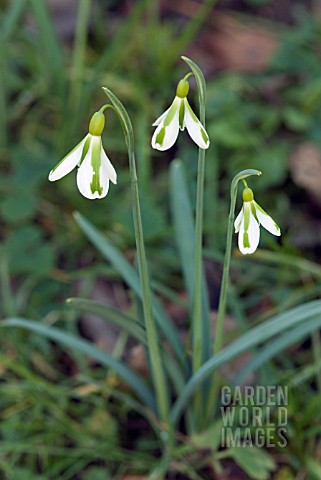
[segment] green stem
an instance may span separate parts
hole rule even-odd
[[[321,346],[320,335],[320,331],[314,331],[312,334],[312,340],[313,354],[316,373],[316,380],[319,393],[320,391],[321,393],[321,370],[320,366],[321,354]]]
[[[6,47],[6,42],[3,35],[1,39],[0,52],[0,113],[1,111],[0,120],[0,150],[5,150],[7,146],[8,137],[7,136],[8,129],[7,116],[7,103],[6,80],[6,51],[7,45]]]
[[[170,427],[169,422],[169,400],[167,390],[167,386],[164,373],[156,325],[152,310],[151,292],[146,257],[141,216],[135,156],[134,147],[134,136],[131,122],[125,109],[121,103],[109,89],[103,87],[103,89],[112,102],[121,122],[125,135],[129,158],[129,163],[131,183],[131,189],[136,246],[137,250],[137,259],[143,297],[143,306],[144,316],[153,381],[156,394],[159,413],[161,421]],[[171,430],[169,433],[169,441],[171,438]]]
[[[137,181],[136,166],[134,154],[130,155],[130,166],[131,188],[133,207],[134,225],[139,271],[142,286],[143,298],[143,306],[146,329],[150,357],[154,380],[154,384],[157,395],[160,416],[162,421],[168,422],[169,407],[168,402],[167,390],[158,341],[158,336],[155,322],[152,311],[151,295],[143,234],[139,198],[138,186]]]
[[[252,169],[248,169],[240,172],[232,180],[230,191],[230,208],[228,220],[228,226],[223,271],[220,294],[216,327],[213,349],[213,354],[216,355],[221,350],[223,342],[223,330],[226,307],[229,274],[232,246],[232,240],[234,229],[235,208],[237,195],[238,184],[240,180],[245,181],[243,180],[249,176],[256,175],[261,175],[260,171]],[[214,376],[207,406],[207,415],[211,415],[213,406],[215,409],[218,389],[218,378],[216,374]]]
[[[247,184],[244,179],[253,175],[261,175],[261,171],[249,169],[240,172],[232,180],[230,192],[230,209],[228,221],[228,227],[223,272],[219,302],[218,313],[213,351],[214,355],[218,353],[221,349],[223,340],[223,326],[226,306],[229,272],[232,247],[232,240],[234,229],[234,223],[236,199],[237,195],[238,183],[241,179],[247,187]]]
[[[1,256],[0,263],[0,277],[1,293],[3,310],[2,314],[5,316],[12,316],[16,314],[16,308],[13,294],[10,283],[10,276],[8,262],[7,258]]]
[[[195,264],[194,269],[194,291],[193,326],[193,374],[200,368],[202,361],[201,351],[202,333],[202,275],[203,271],[202,254],[202,241],[203,219],[204,178],[205,174],[205,150],[199,149],[198,169],[197,186],[196,213],[195,236],[195,256],[194,260]]]
[[[77,109],[81,93],[81,83],[83,78],[84,66],[84,61],[86,45],[87,32],[90,10],[91,4],[91,0],[80,0],[79,5],[77,18],[76,29],[73,53],[72,74],[70,92],[70,98],[71,104]]]
[[[210,335],[210,330],[209,323],[206,324],[202,309],[203,299],[202,295],[203,279],[202,245],[203,233],[204,188],[205,174],[205,150],[199,147],[198,163],[197,186],[195,229],[194,267],[193,303],[192,328],[192,338],[193,346],[192,363],[193,373],[196,373],[201,366],[204,359],[204,347],[202,335]],[[200,118],[200,122],[205,128],[206,100],[206,84],[204,76],[201,70],[193,61],[188,58],[183,56],[182,58],[189,66],[191,70],[183,79],[187,79],[194,74],[196,80],[198,91]],[[201,418],[202,407],[202,389],[195,397],[194,407],[197,418]]]

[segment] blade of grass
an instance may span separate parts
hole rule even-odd
[[[294,255],[286,254],[282,252],[275,252],[259,249],[256,253],[255,257],[256,261],[261,260],[269,264],[283,265],[295,270],[300,270],[316,277],[317,278],[321,278],[321,266],[314,262],[308,260],[304,258],[300,258]],[[247,259],[251,261],[251,258]]]
[[[30,0],[30,1],[35,18],[41,34],[41,42],[43,49],[47,61],[44,63],[46,68],[50,69],[53,78],[58,86],[61,96],[63,93],[63,89],[65,85],[64,76],[64,67],[63,58],[60,46],[54,27],[50,13],[48,9],[47,2],[36,0]]]
[[[7,10],[5,14],[3,24],[2,23],[1,35],[3,40],[8,41],[16,26],[26,6],[26,0],[18,0],[9,3]]]
[[[93,68],[93,75],[91,79],[84,88],[82,94],[82,101],[79,107],[77,118],[83,118],[84,112],[88,109],[88,105],[93,91],[97,88],[97,85],[101,76],[106,70],[115,69],[116,63],[120,62],[127,53],[128,52],[127,45],[128,42],[138,27],[138,23],[150,2],[150,0],[141,0],[134,5],[133,8],[126,21],[122,22],[119,30],[113,35],[112,42],[108,41],[106,44],[106,48]]]
[[[6,80],[6,68],[7,64],[6,60],[7,52],[7,44],[22,14],[26,4],[26,0],[17,0],[13,2],[10,2],[3,19],[0,31],[0,113],[1,111],[0,120],[0,149],[6,149],[8,140],[8,123],[7,100],[8,96]]]
[[[202,25],[206,20],[210,14],[211,10],[216,4],[217,0],[205,0],[198,9],[196,13],[188,23],[186,27],[181,31],[179,36],[177,40],[173,43],[173,47],[167,54],[164,58],[164,68],[168,68],[172,63],[176,62],[176,58],[183,52],[190,42],[194,39]]]
[[[73,335],[65,333],[64,331],[54,327],[49,327],[40,323],[26,319],[17,317],[18,318],[10,318],[0,323],[0,327],[16,327],[23,328],[40,335],[44,336],[61,344],[68,348],[77,350],[93,358],[102,364],[113,369],[127,384],[131,386],[143,403],[155,412],[155,401],[152,393],[140,377],[129,368],[121,363],[105,352],[97,348],[88,342]]]
[[[71,77],[69,101],[69,109],[71,113],[69,118],[74,118],[77,112],[81,96],[82,84],[84,72],[84,63],[87,38],[87,34],[89,19],[91,8],[91,0],[79,0],[74,44],[71,71]],[[74,133],[71,129],[71,135]]]

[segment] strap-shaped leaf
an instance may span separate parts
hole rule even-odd
[[[259,367],[284,350],[289,346],[297,342],[316,329],[320,326],[321,320],[319,316],[311,319],[286,332],[276,338],[271,340],[268,344],[260,348],[256,354],[254,354],[250,361],[245,365],[237,376],[233,379],[233,383],[238,384],[244,381],[251,372],[256,371]]]
[[[102,364],[113,369],[127,384],[131,386],[143,403],[155,412],[155,401],[153,395],[150,390],[142,379],[128,367],[124,365],[107,353],[99,349],[87,341],[54,327],[49,327],[38,322],[22,318],[10,318],[0,323],[0,327],[18,327],[26,329],[40,335],[44,336],[61,344],[67,347],[81,352],[93,358]]]
[[[144,344],[146,343],[146,336],[145,331],[139,323],[132,317],[116,309],[101,303],[91,300],[83,298],[68,298],[66,302],[68,306],[77,310],[95,315],[96,315],[119,327],[140,342]]]
[[[130,264],[122,253],[115,246],[111,244],[107,238],[82,215],[78,212],[74,212],[74,217],[77,223],[86,236],[102,255],[106,259],[110,262],[123,279],[133,290],[142,299],[142,292],[137,272]],[[154,314],[161,329],[178,357],[182,360],[184,355],[182,346],[177,331],[167,315],[158,302],[153,296],[152,301]]]
[[[263,324],[253,328],[248,332],[223,349],[216,355],[206,362],[188,382],[175,403],[171,413],[172,421],[176,423],[190,399],[199,387],[199,385],[219,367],[228,362],[243,352],[259,344],[261,344],[289,329],[303,322],[318,316],[315,321],[314,328],[320,327],[321,323],[321,300],[310,302],[290,310],[285,313],[276,316]]]
[[[195,240],[195,231],[191,205],[186,180],[183,163],[179,160],[174,160],[170,167],[170,184],[172,213],[173,215],[176,240],[176,244],[179,252],[180,260],[183,272],[184,282],[189,296],[190,310],[192,314],[192,304],[194,292],[194,263],[190,260],[194,258]],[[208,289],[206,279],[203,272],[202,303],[202,361],[206,361],[210,357],[211,343],[211,336],[208,334],[210,322],[210,311],[208,295]]]

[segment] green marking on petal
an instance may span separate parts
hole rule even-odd
[[[209,138],[204,128],[194,112],[191,107],[187,99],[187,97],[185,100],[187,107],[192,119],[197,125],[200,129],[201,135],[205,143],[207,143],[209,142]]]
[[[156,144],[161,145],[163,145],[164,140],[165,136],[166,128],[163,126],[158,133],[155,140]]]
[[[250,217],[252,213],[251,211],[252,207],[252,204],[249,205],[250,202],[244,202],[243,208],[244,214],[244,227],[243,240],[243,244],[245,248],[250,248],[250,244],[248,232],[250,223]]]
[[[186,97],[185,101],[187,105],[188,110],[191,116],[193,121],[198,124],[199,124],[199,121],[197,117],[191,107]]]
[[[183,101],[182,100],[180,104],[179,117],[179,124],[182,131],[184,128],[184,118],[185,110],[185,106]]]
[[[255,208],[259,210],[263,215],[267,217],[271,220],[278,231],[280,231],[280,228],[272,218],[271,216],[267,214],[265,210],[257,203],[255,201]],[[259,220],[258,223],[260,223]]]
[[[92,150],[91,165],[93,169],[93,175],[92,180],[90,185],[91,191],[93,194],[97,191],[100,196],[102,194],[103,188],[101,184],[100,183],[100,179],[101,157],[101,149],[102,147],[101,142],[101,138],[98,139],[100,140],[94,142]]]
[[[270,217],[266,212],[259,204],[255,202],[255,207],[263,214],[268,217]]]
[[[78,143],[63,159],[58,162],[52,170],[51,173],[53,173],[60,165],[78,149],[80,145],[83,141],[85,139],[82,139],[81,142]],[[89,147],[90,138],[87,138],[85,144],[83,148],[83,149],[83,153],[86,146],[86,145],[88,141],[88,147]],[[82,152],[82,156],[81,159],[84,155],[84,152],[83,154]],[[88,148],[87,149],[88,152]]]
[[[250,221],[250,213],[251,211],[249,207],[246,202],[245,204],[244,202],[244,209],[243,207],[244,213],[244,232],[248,232]]]
[[[202,126],[201,129],[201,134],[203,139],[205,143],[208,143],[209,139],[207,134],[203,128]]]
[[[249,239],[248,232],[245,232],[244,230],[243,239],[243,244],[245,248],[250,248],[250,244]]]
[[[89,149],[91,138],[92,140],[92,136],[90,135],[89,135],[85,142],[81,157],[80,162],[79,160],[78,167],[79,167],[83,161]]]
[[[260,224],[260,223],[257,216],[256,211],[256,207],[257,203],[256,205],[252,200],[250,203],[249,201],[251,208],[252,214],[253,214],[258,224]]]
[[[164,127],[165,127],[169,126],[173,119],[177,111],[178,107],[178,102],[174,100],[164,120]]]

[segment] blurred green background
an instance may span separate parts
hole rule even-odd
[[[65,306],[64,299],[75,295],[101,300],[119,308],[131,309],[131,293],[83,236],[71,215],[76,209],[86,216],[132,261],[135,256],[128,169],[125,143],[117,117],[107,110],[103,144],[118,173],[118,186],[112,186],[105,200],[91,202],[82,197],[76,188],[75,171],[55,184],[47,181],[49,171],[86,133],[91,115],[107,100],[100,87],[108,86],[124,103],[134,124],[144,230],[150,270],[156,287],[176,322],[184,329],[185,313],[183,284],[175,246],[168,185],[168,167],[173,158],[181,158],[186,169],[191,199],[195,199],[197,163],[197,150],[184,131],[174,148],[163,154],[151,150],[152,123],[172,101],[177,82],[188,72],[179,57],[186,54],[200,66],[207,80],[207,127],[212,143],[207,153],[204,234],[204,252],[212,311],[216,310],[227,222],[230,181],[238,171],[249,167],[263,171],[263,176],[250,182],[258,201],[280,225],[283,233],[280,242],[262,232],[261,247],[253,257],[241,257],[235,246],[232,264],[233,293],[229,305],[235,335],[246,322],[254,323],[304,301],[318,298],[321,284],[320,250],[321,170],[321,7],[319,1],[255,0],[186,1],[63,0],[2,0],[0,19],[0,244],[1,317],[22,316],[82,334],[109,351],[120,341],[115,332],[101,333],[99,323],[92,330],[85,318]],[[112,374],[48,341],[21,331],[1,331],[0,378],[0,479],[94,479],[123,478],[129,471],[143,475],[152,464],[159,447],[152,433],[140,418],[131,420],[131,404],[116,402],[110,394],[116,381]],[[279,357],[274,365],[295,388],[291,440],[274,479],[321,478],[320,420],[320,396],[311,366],[311,344],[309,340]],[[189,98],[197,112],[197,91],[192,79]],[[123,347],[132,360],[134,353]]]

